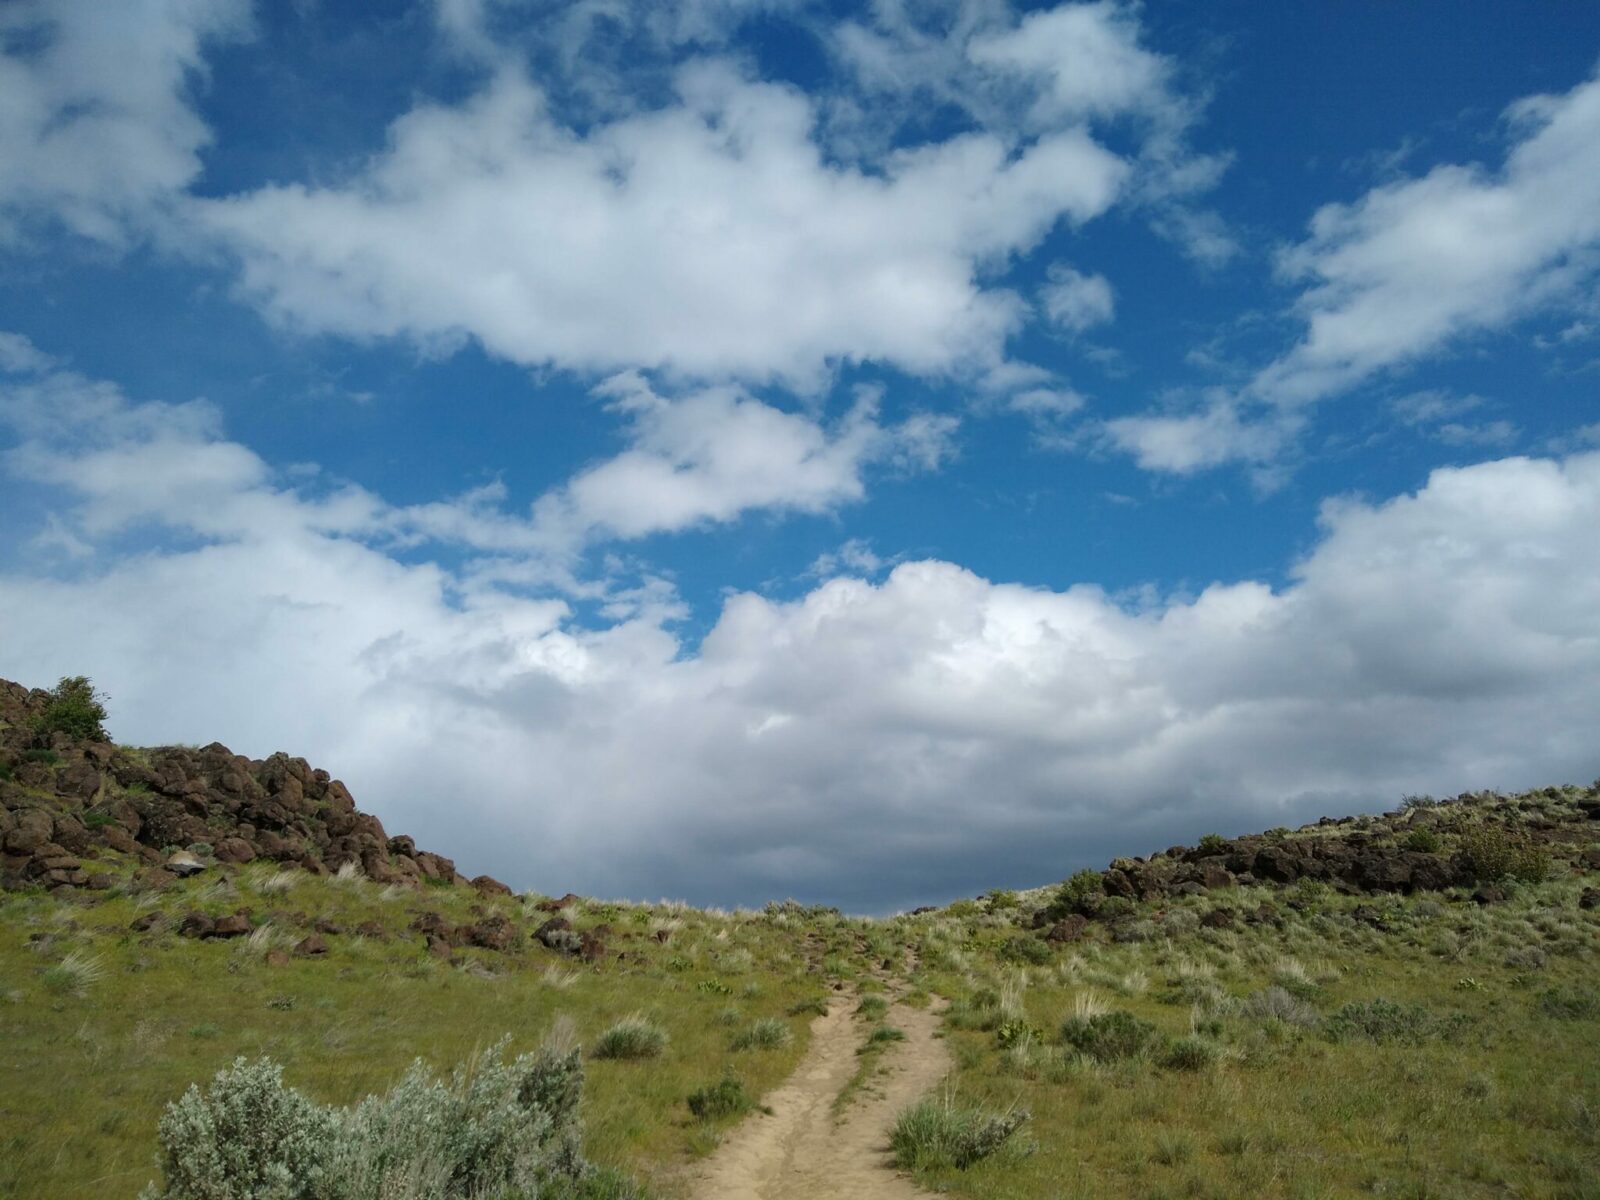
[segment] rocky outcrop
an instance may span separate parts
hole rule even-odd
[[[410,837],[389,837],[378,818],[358,810],[346,785],[302,759],[279,753],[260,761],[239,755],[217,742],[201,748],[169,747],[135,750],[54,733],[41,745],[34,724],[50,699],[48,693],[0,680],[0,886],[77,889],[104,886],[111,878],[90,864],[125,857],[176,874],[214,864],[241,864],[264,860],[325,875],[352,864],[374,880],[419,888],[443,884],[472,886],[483,896],[511,891],[486,875],[466,881],[450,859],[418,849]]]

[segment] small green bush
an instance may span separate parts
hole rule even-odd
[[[1052,960],[1051,948],[1043,941],[1035,937],[1019,935],[1007,939],[998,950],[999,957],[1006,961],[1028,965],[1044,965]]]
[[[613,1059],[636,1060],[659,1056],[667,1044],[668,1038],[666,1031],[642,1016],[635,1015],[621,1019],[600,1035],[595,1044],[593,1056],[599,1059]]]
[[[1441,847],[1441,841],[1437,834],[1430,830],[1424,829],[1418,829],[1410,832],[1403,842],[1405,849],[1416,852],[1429,853],[1437,853]]]
[[[1019,900],[1015,892],[1007,889],[995,889],[986,894],[991,911],[1002,911],[1016,909],[1019,905]]]
[[[1075,873],[1060,885],[1050,906],[1051,911],[1063,914],[1078,911],[1085,907],[1092,907],[1098,897],[1104,894],[1103,881],[1100,872],[1086,868]]]
[[[880,1025],[873,1030],[866,1040],[864,1049],[870,1049],[905,1040],[906,1036],[904,1032],[898,1028],[886,1025]]]
[[[48,766],[55,766],[60,764],[60,756],[53,750],[36,748],[25,751],[23,755],[24,761],[44,764]]]
[[[1002,1049],[1009,1048],[1031,1038],[1037,1037],[1037,1031],[1024,1020],[1013,1018],[1001,1021],[995,1029],[996,1043]]]
[[[1475,879],[1481,882],[1497,882],[1512,878],[1531,883],[1542,882],[1550,876],[1552,863],[1548,852],[1532,842],[1524,835],[1493,825],[1482,825],[1463,833],[1460,844],[1461,857]]]
[[[90,680],[83,676],[61,678],[50,694],[50,700],[34,722],[33,730],[36,740],[47,740],[53,732],[62,732],[75,739],[106,742],[110,740],[103,726],[107,714],[103,702],[107,698],[95,690]]]
[[[87,812],[82,817],[83,824],[90,829],[103,828],[115,823],[115,818],[109,813],[102,811],[96,810]]]
[[[1324,1033],[1330,1040],[1341,1041],[1359,1038],[1379,1043],[1419,1044],[1437,1035],[1440,1027],[1431,1014],[1421,1006],[1404,1006],[1380,997],[1369,1001],[1351,1002],[1330,1016],[1324,1024]]]
[[[1220,1051],[1214,1043],[1198,1037],[1186,1037],[1177,1039],[1170,1043],[1161,1059],[1161,1065],[1173,1070],[1200,1071],[1215,1065],[1220,1056]]]
[[[788,1044],[792,1036],[788,1026],[781,1020],[774,1018],[764,1018],[754,1022],[735,1036],[730,1047],[734,1051],[777,1049]]]
[[[1198,849],[1207,854],[1216,854],[1224,852],[1227,846],[1227,840],[1217,833],[1208,833],[1199,840]]]
[[[925,1099],[901,1113],[891,1133],[890,1143],[896,1165],[907,1170],[953,1168],[962,1170],[998,1151],[1030,1117],[1026,1110],[1014,1109],[1002,1114],[988,1114],[979,1109],[956,1106],[949,1097],[941,1099]]]
[[[1068,1046],[1097,1061],[1107,1062],[1140,1057],[1154,1048],[1162,1039],[1162,1034],[1154,1025],[1126,1011],[1117,1010],[1092,1016],[1069,1018],[1062,1027],[1062,1039]]]
[[[1550,988],[1539,994],[1538,1003],[1540,1010],[1549,1016],[1565,1020],[1585,1020],[1600,1019],[1600,999],[1593,992],[1572,988]]]
[[[828,1015],[829,1007],[827,1001],[821,997],[815,997],[799,1001],[788,1010],[788,1016],[813,1016],[822,1017]]]
[[[692,1114],[699,1120],[715,1120],[740,1116],[750,1111],[754,1105],[741,1080],[731,1075],[725,1075],[718,1083],[699,1088],[688,1096],[687,1103]]]
[[[8,782],[14,780],[14,771],[10,763],[0,762],[0,782]]]
[[[882,997],[875,995],[867,995],[862,997],[857,1009],[857,1013],[871,1020],[881,1019],[888,1011],[888,1001]]]

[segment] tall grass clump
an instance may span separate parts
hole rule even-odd
[[[666,1031],[643,1016],[635,1014],[616,1022],[597,1039],[593,1053],[595,1058],[636,1060],[659,1056],[669,1040]]]
[[[46,969],[42,975],[45,988],[54,994],[80,997],[86,994],[88,989],[104,977],[104,967],[99,959],[76,950],[69,953],[58,963]]]
[[[788,1026],[782,1021],[776,1018],[764,1018],[754,1022],[736,1035],[731,1044],[731,1049],[735,1051],[778,1049],[787,1045],[792,1036]]]
[[[901,1113],[891,1133],[890,1144],[896,1165],[907,1170],[964,1169],[1000,1150],[1008,1140],[1029,1118],[1027,1110],[1013,1109],[997,1114],[970,1107],[959,1106],[949,1094],[941,1098],[926,1098]]]

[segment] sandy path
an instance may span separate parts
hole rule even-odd
[[[735,1130],[690,1183],[689,1194],[696,1200],[929,1200],[929,1195],[895,1172],[889,1160],[888,1134],[898,1113],[939,1083],[952,1067],[945,1044],[934,1037],[939,1019],[930,1011],[893,1004],[887,1020],[905,1032],[906,1041],[892,1045],[880,1060],[882,1068],[858,1091],[842,1114],[834,1115],[833,1101],[855,1072],[864,1025],[852,1019],[853,1003],[835,1000],[828,1014],[813,1021],[811,1047],[792,1077],[763,1100],[773,1111],[771,1116],[754,1115]]]

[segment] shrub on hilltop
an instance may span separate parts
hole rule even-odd
[[[103,724],[108,714],[104,706],[106,697],[95,689],[87,676],[61,677],[55,688],[50,690],[48,703],[34,720],[33,729],[35,741],[47,745],[52,733],[61,732],[74,739],[103,742],[110,741]]]

